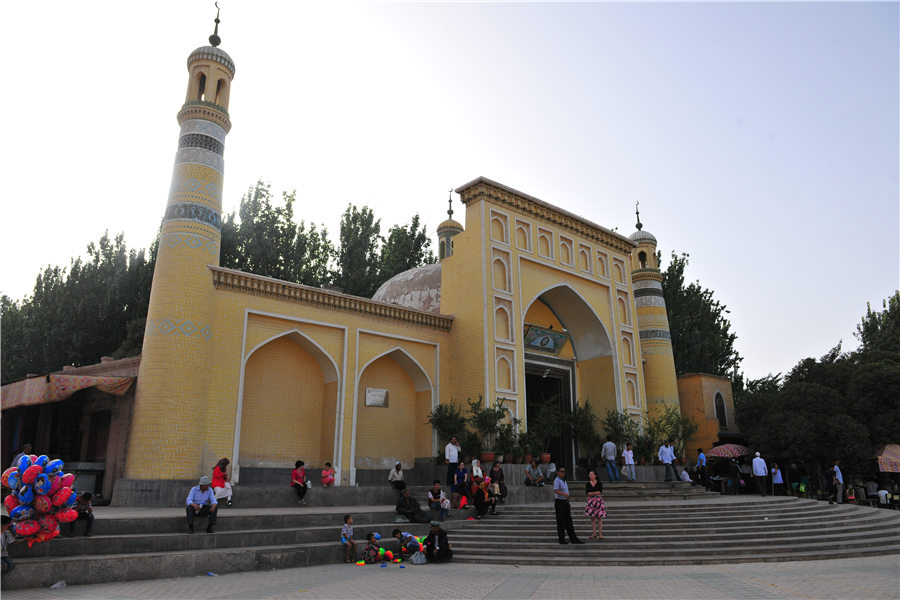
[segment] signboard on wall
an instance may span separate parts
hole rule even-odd
[[[375,388],[366,388],[365,406],[370,407],[381,407],[385,408],[388,407],[389,392],[387,389]]]

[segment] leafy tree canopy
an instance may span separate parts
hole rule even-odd
[[[673,252],[668,266],[663,273],[662,289],[668,316],[676,373],[704,373],[722,376],[735,376],[742,360],[734,346],[737,336],[730,331],[731,325],[726,316],[729,312],[726,306],[714,299],[712,291],[702,288],[698,282],[685,284],[685,269],[689,263],[689,254],[678,255]]]

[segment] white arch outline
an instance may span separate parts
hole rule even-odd
[[[240,449],[245,373],[247,362],[260,348],[282,337],[295,334],[307,343],[298,343],[298,345],[313,356],[325,376],[325,371],[322,367],[322,362],[318,356],[309,350],[309,346],[316,350],[330,362],[330,366],[334,374],[334,379],[323,378],[323,383],[337,382],[336,403],[340,407],[342,395],[340,372],[335,361],[325,349],[297,327],[272,336],[253,347],[246,355],[242,356],[239,377],[239,386],[236,413],[233,452],[233,476],[235,483],[239,483],[240,466]],[[335,434],[337,443],[339,420],[335,415]],[[335,469],[341,469],[336,464]]]
[[[403,362],[391,357],[410,377],[413,381],[416,392],[427,391],[431,392],[432,398],[432,409],[434,404],[434,386],[427,372],[417,360],[405,350],[399,346],[394,347],[375,356],[365,363],[362,367],[357,369],[353,392],[353,415],[351,431],[351,445],[349,461],[349,466],[351,474],[351,485],[355,484],[356,474],[356,466],[355,462],[358,418],[359,386],[362,377],[368,367],[381,358],[399,352],[403,357]],[[429,387],[422,389],[416,383],[417,377],[409,371],[410,363],[418,369],[420,378],[422,376]]]

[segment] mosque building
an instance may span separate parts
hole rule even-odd
[[[497,402],[526,429],[536,406],[549,401],[567,413],[588,402],[601,419],[609,409],[624,411],[636,421],[680,401],[654,237],[640,225],[630,238],[506,185],[480,176],[455,190],[464,209],[464,225],[450,217],[437,228],[439,262],[402,273],[385,282],[371,299],[219,267],[225,139],[232,125],[227,109],[236,66],[214,33],[208,45],[189,53],[186,100],[177,114],[180,130],[173,174],[163,218],[145,332],[118,485],[190,479],[209,473],[219,457],[230,456],[235,482],[256,472],[289,469],[301,457],[310,467],[333,463],[339,485],[355,485],[367,470],[385,471],[396,462],[433,461],[444,445],[427,421],[438,403]],[[565,435],[553,444],[554,461],[572,463],[580,456],[576,441]],[[713,400],[702,400],[701,386],[685,387],[683,394],[700,399],[695,407],[699,417],[718,420]]]

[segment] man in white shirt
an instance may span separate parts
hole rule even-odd
[[[668,440],[659,448],[658,455],[658,459],[665,467],[665,477],[664,481],[673,481],[678,479],[673,463],[675,458],[673,444],[672,440]]]
[[[755,481],[757,490],[761,496],[766,496],[766,485],[768,472],[767,465],[764,459],[762,459],[759,452],[755,452],[755,457],[752,461],[752,474]]]
[[[622,454],[623,460],[624,461],[626,477],[633,482],[636,482],[636,477],[634,457],[631,443],[626,443],[626,447]]]
[[[454,475],[459,463],[459,453],[461,452],[461,448],[455,436],[451,436],[449,443],[445,447],[445,462],[447,465],[447,485],[451,487],[454,483]]]
[[[605,462],[610,482],[619,482],[619,477],[615,461],[616,457],[616,446],[611,437],[607,437],[607,441],[603,445],[601,449],[601,455]]]

